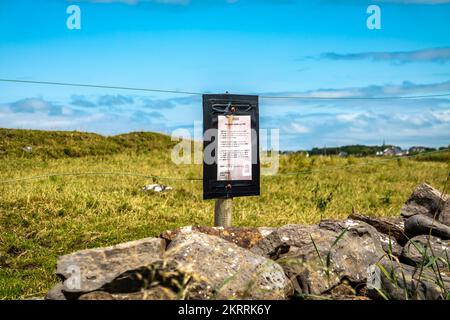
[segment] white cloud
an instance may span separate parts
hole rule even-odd
[[[294,99],[261,99],[261,128],[280,128],[281,149],[288,149],[310,148],[316,146],[334,146],[346,144],[379,144],[384,138],[389,143],[410,146],[420,144],[431,146],[442,146],[450,144],[450,99],[446,97],[439,98],[398,100],[329,100],[322,101]],[[170,128],[191,128],[195,120],[201,119],[201,99],[189,97],[158,99],[141,96],[132,96],[134,102],[113,107],[102,107],[94,103],[88,108],[82,106],[90,101],[98,101],[98,96],[83,97],[79,96],[68,96],[69,101],[79,100],[83,102],[75,105],[58,101],[51,101],[38,97],[27,98],[0,105],[0,127],[91,131],[103,134],[123,133],[138,130],[168,132]],[[450,91],[450,82],[424,84],[404,83],[398,84],[336,89],[332,88],[315,90],[306,92],[270,93],[270,95],[315,95],[319,93],[325,96],[360,96],[403,95],[425,93],[441,93]]]
[[[292,97],[292,99],[287,98],[282,100],[283,104],[287,105],[291,104],[298,105],[299,101],[298,96],[309,98],[313,97],[330,99],[339,98],[366,98],[381,97],[421,95],[442,94],[450,94],[450,81],[447,81],[438,83],[418,84],[409,81],[405,81],[400,84],[394,84],[374,85],[363,87],[331,88],[322,88],[308,91],[286,92],[271,92],[262,94],[262,96],[275,96]],[[279,105],[280,101],[276,99],[264,99],[264,102],[269,105]],[[309,100],[306,98],[304,102]]]
[[[339,60],[362,60],[385,61],[389,61],[402,64],[416,62],[429,62],[444,63],[450,60],[450,47],[444,47],[440,48],[430,48],[418,50],[408,51],[386,52],[372,52],[350,53],[340,54],[342,53],[328,52],[320,55],[320,59]]]
[[[450,109],[446,110],[440,111],[431,111],[430,113],[436,120],[444,122],[450,122]]]
[[[291,124],[292,132],[299,134],[309,133],[310,131],[310,129],[309,128],[298,123],[293,123]]]

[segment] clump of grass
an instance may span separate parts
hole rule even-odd
[[[430,238],[428,238],[428,244],[424,246],[417,242],[411,240],[410,242],[421,255],[421,260],[417,263],[415,272],[418,276],[413,276],[414,280],[418,283],[425,281],[436,284],[441,292],[441,298],[445,300],[450,300],[450,292],[442,277],[442,272],[446,269],[450,272],[450,261],[447,254],[445,258],[439,257],[435,255],[431,247]],[[392,254],[392,247],[390,242],[389,247],[389,252],[384,256],[380,260],[386,257],[390,262],[392,266],[397,265],[400,271],[401,279],[398,278],[393,267],[388,271],[379,261],[376,265],[384,275],[385,279],[389,282],[396,288],[402,288],[405,300],[416,299],[418,298],[418,291],[419,286],[410,286],[403,271],[402,265],[399,259]],[[381,297],[386,300],[391,299],[390,295],[379,288],[374,288]],[[438,262],[444,263],[444,270],[439,266]],[[428,254],[428,248],[432,251]]]
[[[394,194],[392,190],[386,190],[382,195],[380,199],[382,205],[390,205],[392,202],[392,198]]]
[[[330,284],[330,280],[332,268],[332,250],[347,232],[349,228],[345,228],[335,239],[332,243],[329,250],[328,250],[326,255],[325,262],[323,259],[314,239],[313,239],[311,235],[310,238],[314,247],[316,253],[320,263],[326,275],[328,284]]]
[[[328,206],[331,202],[333,198],[333,191],[334,189],[328,192],[323,193],[321,190],[322,189],[319,184],[318,182],[312,191],[313,193],[313,200],[315,203],[318,210],[319,210],[322,216],[324,212],[325,212]]]

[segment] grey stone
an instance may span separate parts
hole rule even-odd
[[[442,240],[439,238],[432,236],[425,235],[421,235],[413,238],[406,244],[403,250],[402,255],[403,260],[409,264],[418,266],[425,265],[429,262],[429,258],[436,258],[435,264],[444,269],[449,269],[450,249],[450,240]]]
[[[366,216],[359,214],[350,214],[349,219],[362,221],[374,227],[378,232],[394,238],[398,244],[403,245],[409,240],[404,231],[404,218],[400,217],[372,217]]]
[[[329,294],[332,296],[336,297],[343,296],[349,296],[356,295],[356,291],[355,290],[348,282],[349,281],[343,281],[345,282],[339,284],[331,289],[328,293]]]
[[[236,227],[216,227],[194,226],[188,226],[176,229],[163,232],[160,236],[162,238],[169,242],[181,231],[194,231],[210,235],[217,236],[221,238],[234,243],[239,246],[243,248],[249,249],[256,243],[275,229],[276,228],[258,228]]]
[[[438,217],[439,213],[442,208],[443,204],[448,198],[448,196],[442,193],[428,184],[424,183],[416,188],[413,193],[402,208],[401,211],[402,216],[406,217],[410,217],[419,214],[425,215],[432,218]]]
[[[79,300],[176,300],[177,296],[174,292],[167,288],[159,286],[156,286],[151,288],[135,292],[127,293],[110,293],[103,291],[96,291],[85,294],[79,297]]]
[[[251,250],[252,252],[275,260],[279,258],[281,254],[286,253],[290,250],[290,247],[302,247],[312,244],[310,234],[314,234],[318,238],[322,236],[331,234],[327,231],[321,230],[316,225],[286,225],[272,232],[256,244]]]
[[[185,230],[178,233],[169,245],[165,254],[165,262],[177,263],[177,269],[191,276],[191,280],[186,290],[185,298],[190,299],[286,299],[293,292],[292,285],[286,277],[281,266],[271,260],[253,253],[221,238],[197,232],[190,232]]]
[[[374,281],[368,290],[369,296],[376,298],[385,298],[397,300],[404,300],[408,299],[419,300],[432,300],[445,299],[446,292],[450,291],[450,278],[448,274],[444,273],[438,274],[434,271],[427,269],[420,270],[419,268],[400,263],[397,261],[385,258],[373,266],[375,269],[374,276],[379,279]],[[437,284],[442,282],[442,285]]]
[[[178,300],[177,294],[170,289],[162,286],[156,286],[151,288],[132,293],[116,294],[111,294],[114,300]]]
[[[282,265],[286,274],[293,283],[297,294],[321,294],[338,285],[344,278],[353,283],[364,283],[367,276],[367,267],[385,255],[378,234],[374,228],[363,222],[352,220],[345,221],[324,221],[318,226],[290,225],[279,228],[254,246],[251,250],[256,253],[273,259]]]
[[[396,239],[387,235],[382,233],[378,233],[378,235],[376,235],[381,243],[384,252],[388,254],[390,254],[396,257],[400,257],[402,253],[403,249],[403,248],[396,240]]]
[[[440,213],[439,214],[438,221],[448,226],[450,226],[450,199],[447,199],[443,206],[443,207]]]
[[[430,234],[439,237],[443,239],[450,239],[450,227],[443,224],[438,221],[431,218],[427,216],[420,214],[412,216],[405,221],[405,231],[408,236],[413,237],[420,235],[425,235]]]
[[[191,276],[179,268],[177,261],[169,261],[159,260],[147,266],[141,267],[137,269],[132,269],[128,270],[102,286],[99,290],[113,294],[113,295],[118,294],[122,297],[131,296],[140,292],[146,292],[146,296],[149,296],[149,293],[161,292],[158,288],[166,290],[184,298],[186,289],[191,280]],[[154,294],[153,298],[157,298]]]
[[[95,292],[91,292],[81,295],[78,300],[114,300],[114,297],[110,293],[102,291],[93,291]]]
[[[114,279],[119,275],[128,270],[134,269],[151,264],[156,261],[161,260],[165,249],[165,240],[157,238],[145,238],[147,239],[138,240],[103,248],[91,249],[79,251],[71,254],[62,256],[58,258],[56,273],[63,279],[63,286],[62,290],[67,297],[76,298],[82,294],[97,290]]]
[[[64,287],[62,283],[58,283],[48,291],[45,297],[45,300],[67,300],[63,293],[63,287]]]
[[[390,254],[394,256],[400,257],[403,249],[398,243],[395,238],[387,235],[383,233],[377,232],[377,229],[373,227],[369,224],[360,220],[355,220],[350,218],[344,221],[328,220],[323,221],[318,225],[323,228],[328,228],[337,232],[342,232],[346,227],[350,231],[356,231],[360,233],[369,233],[372,238],[377,240],[381,245],[382,248],[385,253]]]

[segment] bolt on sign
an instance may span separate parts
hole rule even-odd
[[[230,198],[244,196],[260,195],[260,170],[259,147],[259,113],[258,96],[246,95],[218,94],[203,95],[203,127],[204,145],[203,168],[203,189],[204,199],[223,198]]]

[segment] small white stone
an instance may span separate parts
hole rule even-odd
[[[346,220],[345,223],[346,227],[353,227],[358,226],[358,223],[353,220],[349,219],[350,220]]]
[[[264,228],[259,228],[259,231],[262,237],[266,237],[267,236],[273,232],[273,230]]]
[[[185,226],[187,227],[183,227],[181,230],[185,232],[191,232],[192,230],[192,226]]]
[[[381,241],[388,244],[389,243],[389,239],[386,237],[381,236],[380,239]]]

